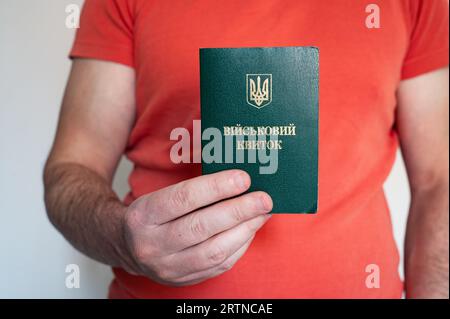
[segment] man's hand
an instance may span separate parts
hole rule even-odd
[[[135,117],[134,69],[114,63],[92,60],[75,60],[66,91],[55,141],[44,171],[45,199],[49,219],[74,247],[92,258],[110,265],[122,267],[131,272],[147,276],[159,282],[174,285],[185,285],[195,283],[217,275],[230,268],[244,253],[258,229],[267,221],[272,205],[270,197],[261,191],[238,196],[247,190],[250,184],[250,177],[244,171],[232,170],[191,179],[144,196],[138,199],[128,207],[123,205],[111,188],[112,177],[125,148]]]
[[[264,192],[256,192],[234,197],[247,190],[250,185],[250,178],[244,171],[230,170],[191,179],[144,196],[135,201],[128,209],[125,217],[126,225],[125,229],[128,249],[135,262],[136,268],[130,270],[147,276],[160,283],[172,285],[185,285],[197,283],[220,274],[230,269],[248,248],[257,231],[270,217],[268,213],[272,208],[271,198]]]

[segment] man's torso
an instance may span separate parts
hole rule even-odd
[[[173,142],[168,138],[172,129],[178,127],[192,128],[192,119],[200,119],[199,75],[199,47],[314,46],[320,48],[319,127],[319,209],[316,215],[275,215],[258,234],[247,252],[230,271],[218,277],[191,287],[175,288],[165,287],[146,279],[129,275],[120,269],[115,269],[118,285],[136,297],[202,298],[356,297],[400,297],[402,288],[398,273],[398,255],[393,238],[389,213],[382,190],[383,183],[391,168],[397,148],[397,139],[394,129],[396,99],[395,94],[408,44],[407,19],[403,1],[379,1],[382,27],[378,29],[368,29],[366,25],[366,1],[250,1],[158,1],[144,1],[140,4],[134,27],[134,56],[137,79],[137,119],[129,140],[127,154],[136,166],[130,177],[131,192],[126,201],[171,184],[200,174],[200,164],[175,164],[170,161],[169,151]],[[377,264],[381,272],[380,289],[366,288],[366,265]]]

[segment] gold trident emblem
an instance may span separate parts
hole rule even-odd
[[[252,105],[258,108],[262,108],[263,106],[268,105],[271,101],[271,89],[272,81],[271,74],[247,74],[247,102]]]

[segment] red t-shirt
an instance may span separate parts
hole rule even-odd
[[[126,154],[135,165],[129,180],[131,191],[125,200],[127,204],[139,196],[200,174],[200,164],[173,164],[169,157],[169,151],[174,142],[169,139],[171,130],[179,126],[192,130],[192,119],[200,119],[199,94],[199,47],[315,46],[320,48],[319,212],[314,215],[276,215],[259,231],[247,252],[230,271],[197,285],[177,288],[163,286],[143,277],[130,275],[121,269],[114,269],[115,278],[110,290],[110,297],[171,298],[355,298],[400,297],[403,286],[398,274],[399,255],[393,238],[391,221],[382,186],[391,169],[398,145],[395,123],[396,91],[399,81],[448,65],[448,2],[444,0],[376,0],[380,10],[380,28],[367,28],[366,23],[368,2],[356,0],[327,1],[305,0],[150,1],[144,0],[87,0],[71,56],[100,59],[124,64],[136,69],[137,120],[129,138]],[[375,263],[380,269],[380,288],[366,288],[366,267]]]

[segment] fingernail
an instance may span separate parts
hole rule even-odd
[[[234,177],[234,183],[238,189],[242,190],[246,190],[248,188],[249,184],[249,179],[246,173],[237,173]]]
[[[267,196],[260,196],[259,199],[259,205],[260,209],[265,211],[267,212],[271,210],[272,208],[272,203],[269,197]]]

